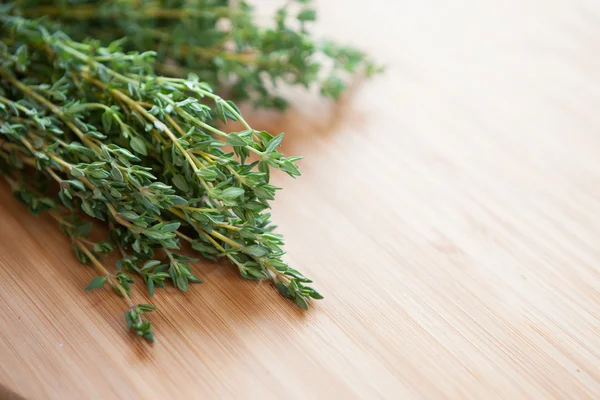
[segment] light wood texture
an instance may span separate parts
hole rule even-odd
[[[82,291],[94,272],[78,264],[69,251],[69,243],[49,220],[30,216],[2,189],[0,199],[0,382],[31,399],[278,398],[308,399],[351,398],[591,399],[600,397],[600,9],[598,1],[443,1],[371,0],[367,2],[321,0],[319,33],[368,49],[388,70],[373,81],[356,84],[337,106],[296,90],[295,107],[285,115],[266,114],[252,122],[275,132],[286,131],[285,153],[305,155],[300,180],[275,178],[284,188],[274,205],[274,216],[287,240],[288,260],[312,278],[327,297],[307,313],[300,312],[266,285],[240,280],[230,266],[199,262],[197,272],[207,283],[195,287],[186,295],[160,291],[155,301],[161,310],[152,317],[158,342],[152,347],[130,337],[123,326],[123,305],[112,293]]]

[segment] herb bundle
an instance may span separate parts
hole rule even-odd
[[[269,204],[278,189],[269,183],[272,169],[280,170],[293,177],[301,175],[295,163],[302,157],[285,157],[278,149],[284,136],[255,130],[247,123],[234,103],[218,96],[204,79],[221,86],[223,78],[231,82],[237,99],[253,99],[256,105],[281,107],[286,103],[268,90],[262,75],[267,67],[269,78],[307,85],[317,79],[318,63],[311,58],[317,50],[302,25],[299,32],[286,28],[283,10],[278,13],[278,30],[258,29],[251,21],[248,7],[243,1],[236,8],[221,0],[204,0],[152,2],[106,1],[56,6],[39,1],[22,0],[9,4],[0,17],[0,170],[16,197],[36,215],[46,211],[70,239],[78,260],[92,265],[98,271],[86,290],[110,286],[127,304],[125,315],[129,329],[151,342],[155,339],[146,314],[156,308],[152,305],[135,302],[132,290],[136,275],[145,285],[150,296],[168,283],[185,292],[191,283],[202,282],[191,269],[195,259],[183,255],[182,246],[188,246],[207,259],[227,258],[245,279],[270,280],[280,293],[306,310],[311,299],[323,298],[310,284],[311,280],[283,262],[283,237],[275,232],[270,220]],[[371,68],[361,53],[345,51],[330,55],[347,70],[352,71],[361,63]],[[99,242],[91,240],[92,220],[102,220],[109,228],[108,240]],[[102,261],[103,256],[114,251],[121,255],[113,273]],[[185,28],[192,37],[189,46],[196,46],[182,57],[181,32]],[[228,17],[239,29],[219,30],[215,15]],[[322,83],[324,94],[336,95],[342,87],[328,78]],[[59,24],[46,18],[34,19],[25,16],[24,5],[31,15],[45,11],[63,21]],[[89,30],[98,37],[74,40],[65,30],[82,37],[82,24],[91,23]],[[153,46],[146,34],[154,39],[154,26],[161,32],[171,32]],[[175,60],[176,73],[170,77],[157,74],[155,67],[164,71]],[[114,33],[102,35],[108,19],[113,19]],[[128,40],[107,41],[123,34],[134,35]],[[312,19],[311,12],[304,10],[300,22]],[[279,51],[278,71],[271,55]],[[226,43],[236,43],[235,50],[226,50]],[[134,50],[149,45],[149,51]]]
[[[159,73],[184,77],[190,72],[196,73],[200,79],[218,88],[228,85],[230,98],[235,101],[250,99],[256,106],[282,108],[286,106],[285,100],[272,89],[281,83],[306,86],[317,85],[323,95],[337,98],[346,86],[342,77],[346,74],[361,71],[370,75],[379,69],[364,53],[353,48],[339,45],[329,40],[317,41],[309,33],[310,23],[316,20],[316,12],[310,5],[310,0],[289,1],[276,11],[272,26],[259,26],[256,22],[253,8],[246,1],[222,0],[155,0],[133,1],[95,0],[58,1],[50,0],[17,0],[21,15],[28,17],[50,16],[61,23],[63,29],[76,40],[82,40],[90,36],[106,44],[126,36],[126,50],[155,50],[158,60],[156,68]]]

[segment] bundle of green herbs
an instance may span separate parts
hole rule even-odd
[[[310,0],[289,0],[275,12],[275,17],[271,24],[258,25],[253,8],[245,1],[219,0],[17,0],[21,16],[33,18],[48,16],[60,22],[63,30],[76,40],[83,40],[92,37],[105,44],[125,37],[124,50],[153,50],[157,52],[156,72],[172,76],[185,77],[190,71],[215,88],[227,87],[229,98],[234,101],[250,100],[257,106],[284,109],[287,103],[284,98],[276,94],[276,87],[282,83],[305,86],[316,85],[323,95],[337,98],[345,87],[344,75],[360,71],[369,76],[379,69],[364,53],[353,48],[339,45],[329,40],[315,40],[309,33],[310,24],[317,19]]]
[[[110,287],[127,302],[125,317],[130,330],[153,342],[152,324],[145,317],[155,306],[133,302],[132,286],[136,274],[151,294],[168,283],[185,292],[190,283],[202,282],[191,269],[193,260],[180,251],[184,242],[206,259],[227,258],[245,279],[270,280],[280,293],[306,310],[310,300],[322,298],[309,279],[283,262],[283,240],[270,223],[269,203],[278,188],[269,183],[271,169],[278,169],[293,177],[301,175],[295,163],[301,157],[285,157],[278,149],[284,136],[255,130],[246,122],[233,102],[221,98],[200,76],[218,86],[233,75],[236,98],[251,98],[261,106],[279,106],[284,103],[268,91],[260,76],[267,64],[269,45],[282,47],[281,70],[269,70],[270,79],[296,77],[296,83],[308,84],[317,79],[306,72],[319,70],[317,62],[310,59],[316,48],[303,28],[288,35],[279,12],[277,30],[261,30],[249,22],[250,14],[245,2],[235,7],[224,1],[173,1],[155,2],[107,0],[93,3],[45,5],[41,2],[19,1],[3,6],[0,25],[0,169],[16,197],[36,215],[44,211],[55,219],[70,240],[78,260],[92,265],[98,272],[86,289]],[[197,30],[189,45],[207,52],[207,58],[179,57],[187,28]],[[75,41],[65,31],[82,34],[82,21],[67,22],[72,16],[84,16],[86,23],[99,18],[89,31],[99,36]],[[109,240],[98,242],[90,240],[93,219],[103,221],[109,229]],[[112,15],[122,15],[114,20],[115,36],[127,34],[135,36],[107,43],[103,22]],[[232,21],[246,21],[241,33],[232,28],[227,35],[216,28],[221,14]],[[174,57],[178,72],[187,71],[186,77],[156,75],[155,66],[164,71]],[[169,51],[166,42],[153,43],[141,31],[152,37],[154,30],[165,32],[174,45]],[[100,259],[115,250],[121,255],[114,272]],[[66,18],[59,23],[49,18],[33,19],[22,15],[42,13]],[[288,38],[301,38],[306,47],[297,54]],[[357,60],[349,60],[345,68],[351,70],[365,58],[356,51]],[[314,17],[306,11],[297,17],[301,22]],[[241,62],[244,54],[252,54],[253,62]],[[224,50],[232,42],[237,44],[236,50]],[[231,120],[239,128],[227,130]],[[135,22],[127,29],[126,18]],[[110,14],[113,8],[124,14]],[[208,26],[195,23],[204,19]],[[196,22],[188,27],[188,18]],[[222,63],[231,56],[234,61]]]

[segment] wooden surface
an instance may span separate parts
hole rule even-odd
[[[306,314],[299,311],[265,285],[239,279],[231,266],[199,262],[197,272],[206,282],[182,296],[172,290],[157,293],[158,313],[152,317],[158,342],[152,348],[130,337],[123,326],[122,303],[110,293],[82,291],[94,272],[74,260],[67,241],[49,220],[32,218],[2,188],[0,202],[0,382],[30,399],[195,398],[389,399],[434,398],[509,399],[600,399],[600,8],[596,0],[528,1],[371,0],[367,2],[320,1],[319,33],[365,48],[387,67],[387,72],[373,81],[357,83],[338,106],[298,91],[294,109],[282,116],[265,114],[253,124],[289,134],[283,146],[287,154],[304,154],[303,176],[295,181],[278,176],[277,183],[286,187],[275,203],[274,217],[287,239],[288,260],[311,277],[327,298]]]

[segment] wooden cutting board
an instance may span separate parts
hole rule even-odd
[[[95,273],[74,260],[67,240],[49,219],[30,216],[1,186],[0,195],[0,383],[31,399],[224,399],[228,398],[293,399],[407,399],[412,398],[531,399],[600,398],[600,11],[598,1],[570,0],[441,1],[373,0],[366,2],[320,0],[318,33],[369,50],[388,70],[371,82],[357,82],[337,106],[301,91],[292,91],[295,106],[285,115],[267,113],[251,119],[255,126],[288,133],[283,148],[287,154],[304,154],[301,179],[274,178],[283,187],[274,206],[274,218],[287,238],[288,261],[315,279],[316,286],[327,297],[308,312],[300,312],[267,285],[241,280],[229,265],[200,262],[195,269],[205,282],[183,296],[173,290],[159,291],[154,302],[160,309],[153,317],[157,342],[151,346],[130,336],[124,327],[122,302],[109,292],[82,290]]]

